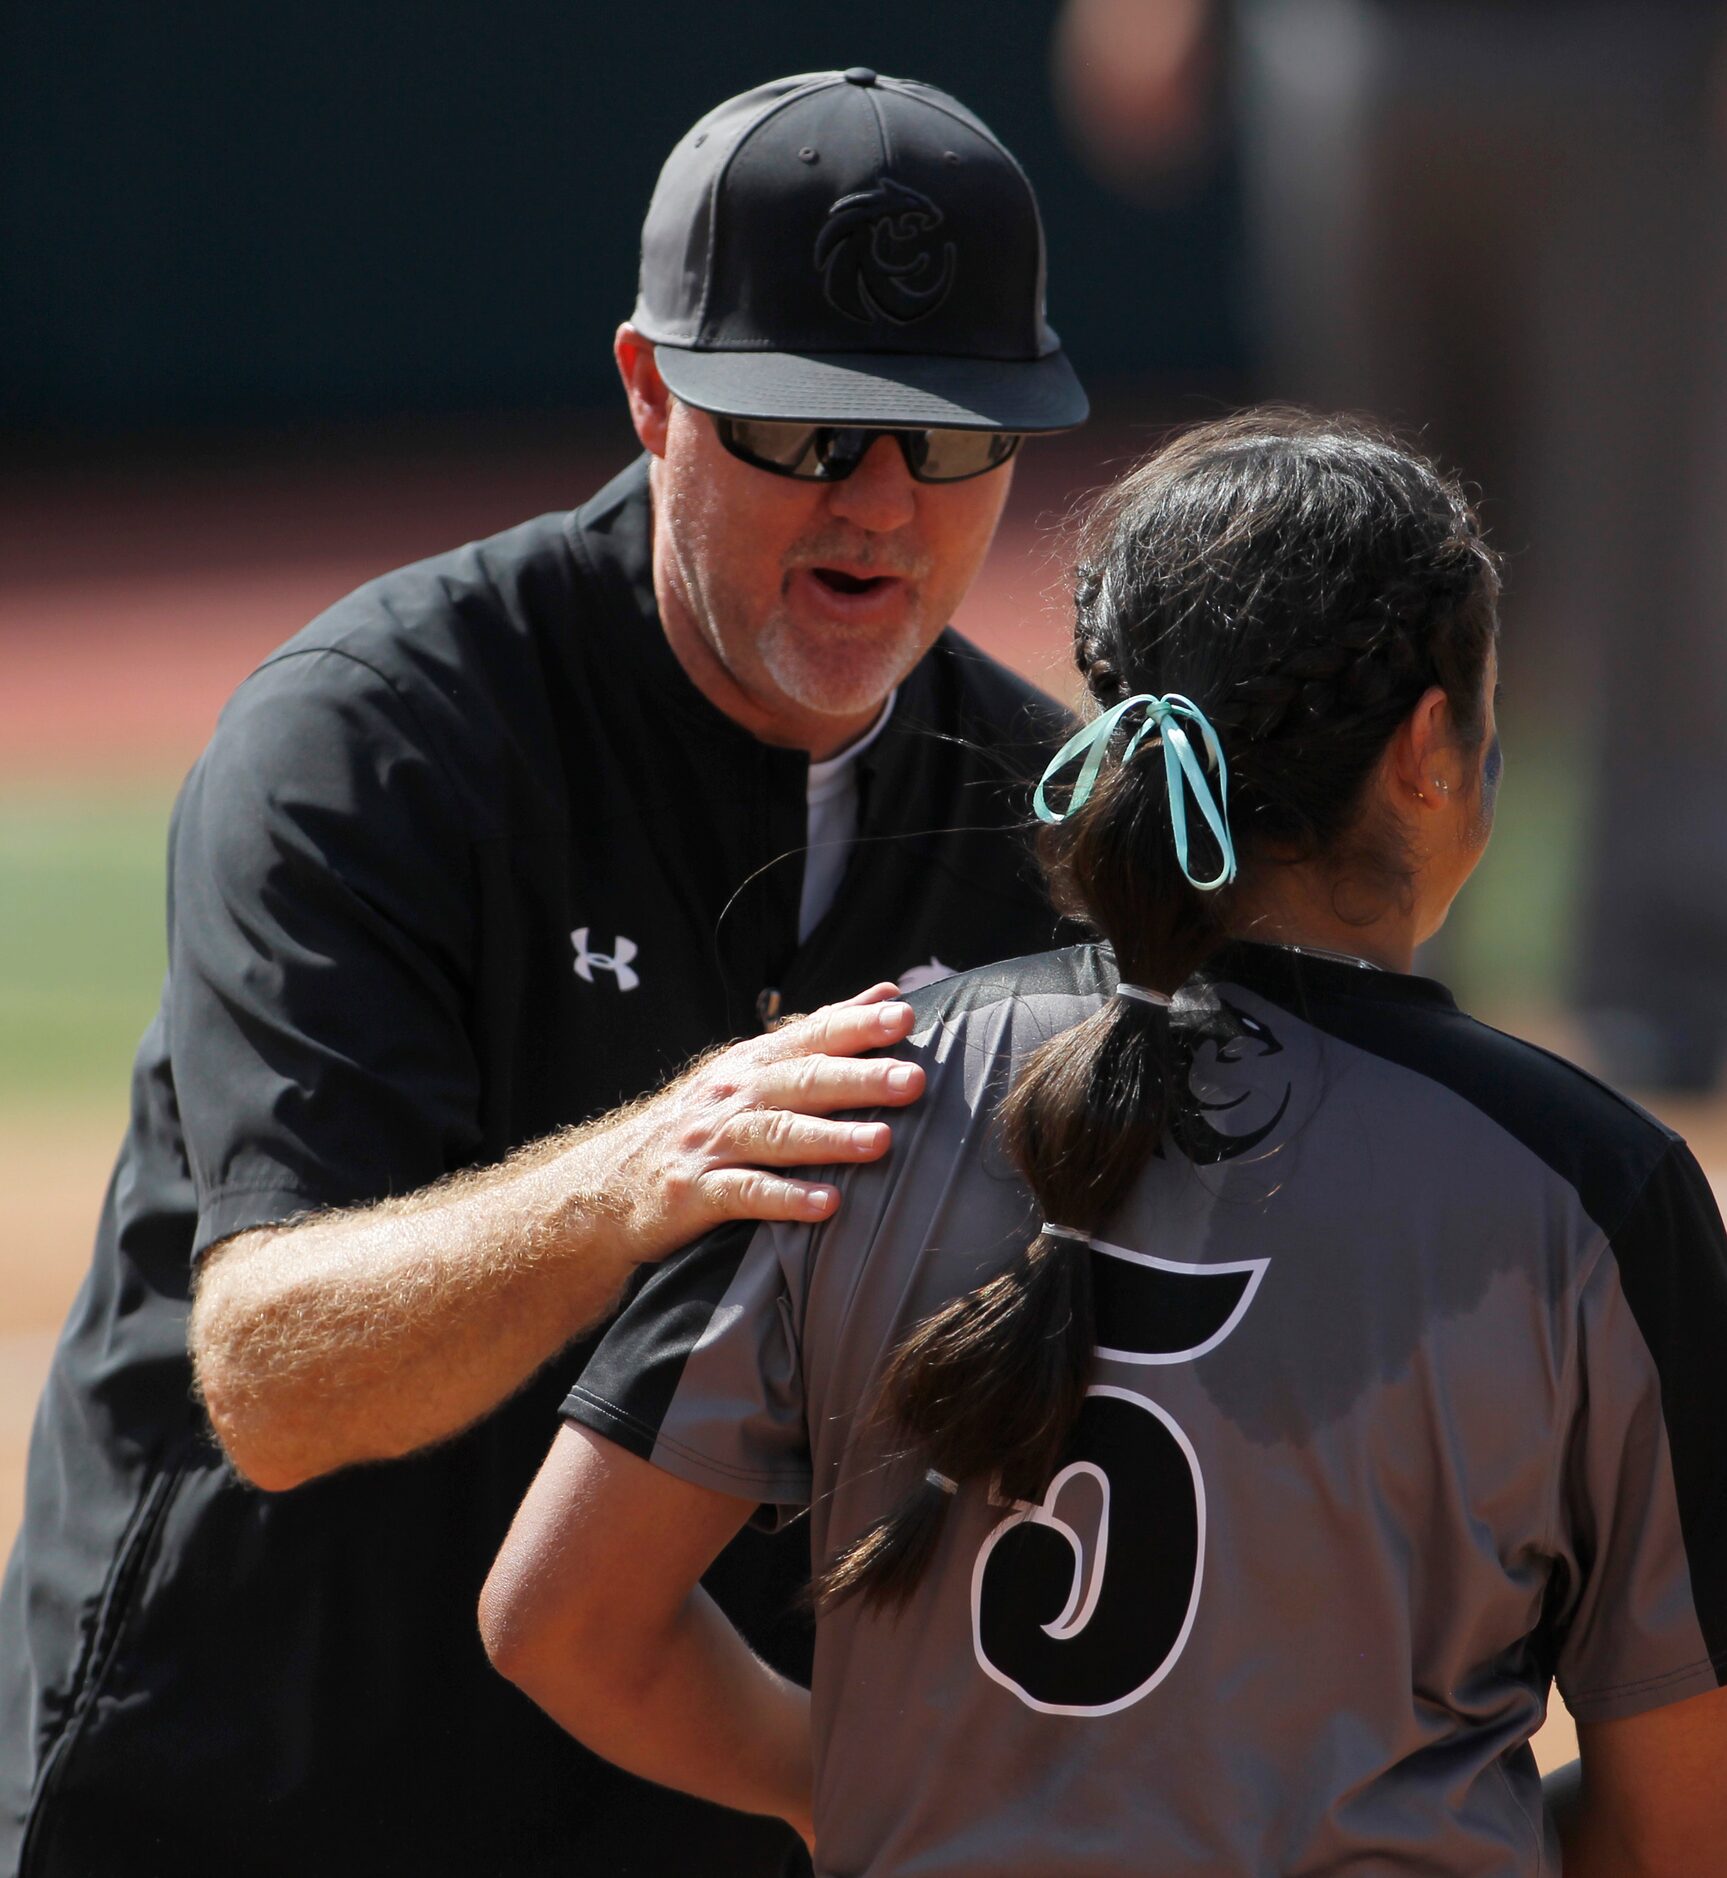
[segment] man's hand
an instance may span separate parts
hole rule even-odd
[[[198,1382],[215,1431],[238,1471],[268,1490],[284,1490],[358,1460],[395,1458],[455,1434],[495,1408],[572,1339],[607,1314],[636,1265],[659,1258],[726,1218],[820,1221],[838,1205],[835,1189],[776,1171],[798,1165],[869,1162],[888,1150],[888,1126],[832,1119],[841,1109],[905,1105],[922,1093],[922,1069],[888,1060],[853,1061],[857,1053],[903,1041],[914,1019],[887,984],[709,1056],[656,1096],[522,1150],[499,1166],[461,1173],[410,1196],[243,1233],[211,1249],[200,1268],[189,1333]]]
[[[914,1017],[891,984],[880,984],[852,999],[785,1022],[766,1035],[725,1047],[702,1060],[666,1089],[614,1117],[609,1126],[619,1144],[616,1189],[625,1209],[619,1220],[637,1263],[658,1259],[728,1218],[817,1222],[835,1211],[839,1196],[833,1187],[770,1170],[876,1160],[891,1144],[887,1123],[829,1120],[840,1111],[909,1104],[923,1092],[924,1074],[920,1066],[887,1060],[856,1060],[860,1052],[894,1045],[909,1035]]]

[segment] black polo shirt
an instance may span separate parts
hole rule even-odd
[[[0,1602],[0,1864],[33,1872],[726,1874],[787,1869],[788,1831],[637,1782],[584,1753],[488,1667],[476,1635],[476,1595],[587,1352],[573,1347],[500,1412],[437,1451],[267,1497],[234,1478],[192,1396],[184,1325],[195,1255],[224,1236],[306,1211],[410,1191],[647,1090],[712,1042],[914,968],[966,967],[1048,945],[1057,933],[1025,839],[1026,785],[1063,731],[1057,708],[950,631],[903,684],[889,726],[862,756],[859,838],[835,901],[804,945],[797,943],[807,759],[755,741],[700,697],[666,644],[651,591],[648,477],[639,463],[574,515],[544,518],[371,583],[291,640],[240,687],[177,804],[170,845],[168,984],[135,1068],[132,1115],[87,1278],[59,1346],[33,1438],[25,1523]],[[715,1592],[766,1653],[794,1672],[807,1667],[808,1634],[789,1609],[808,1554],[796,1528],[775,1540],[748,1533],[714,1570]]]

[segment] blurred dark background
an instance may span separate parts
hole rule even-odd
[[[8,11],[0,37],[0,410],[10,454],[137,439],[406,418],[543,414],[613,405],[610,333],[631,306],[639,225],[661,160],[678,134],[715,102],[775,74],[862,63],[950,88],[990,123],[1036,179],[1049,236],[1052,319],[1087,377],[1229,383],[1243,365],[1230,288],[1236,218],[1230,166],[1221,163],[1124,229],[1120,202],[1063,135],[1046,75],[1053,5],[879,0],[855,10],[764,0],[720,14],[699,0],[663,0],[627,7],[520,0],[314,0],[282,8],[67,1]]]

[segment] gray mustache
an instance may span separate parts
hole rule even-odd
[[[784,563],[787,571],[833,565],[870,577],[889,576],[912,579],[920,578],[927,572],[928,562],[923,556],[910,557],[835,539],[828,539],[800,545],[787,556]]]

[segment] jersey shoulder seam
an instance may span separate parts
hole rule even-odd
[[[439,739],[432,736],[409,695],[390,674],[372,660],[337,644],[285,647],[270,655],[245,680],[294,660],[325,656],[345,661],[369,673],[383,685],[407,717],[416,736],[418,747],[430,757],[454,820],[461,825],[470,844],[492,837],[495,831],[482,831],[468,825],[460,806],[460,793]]]

